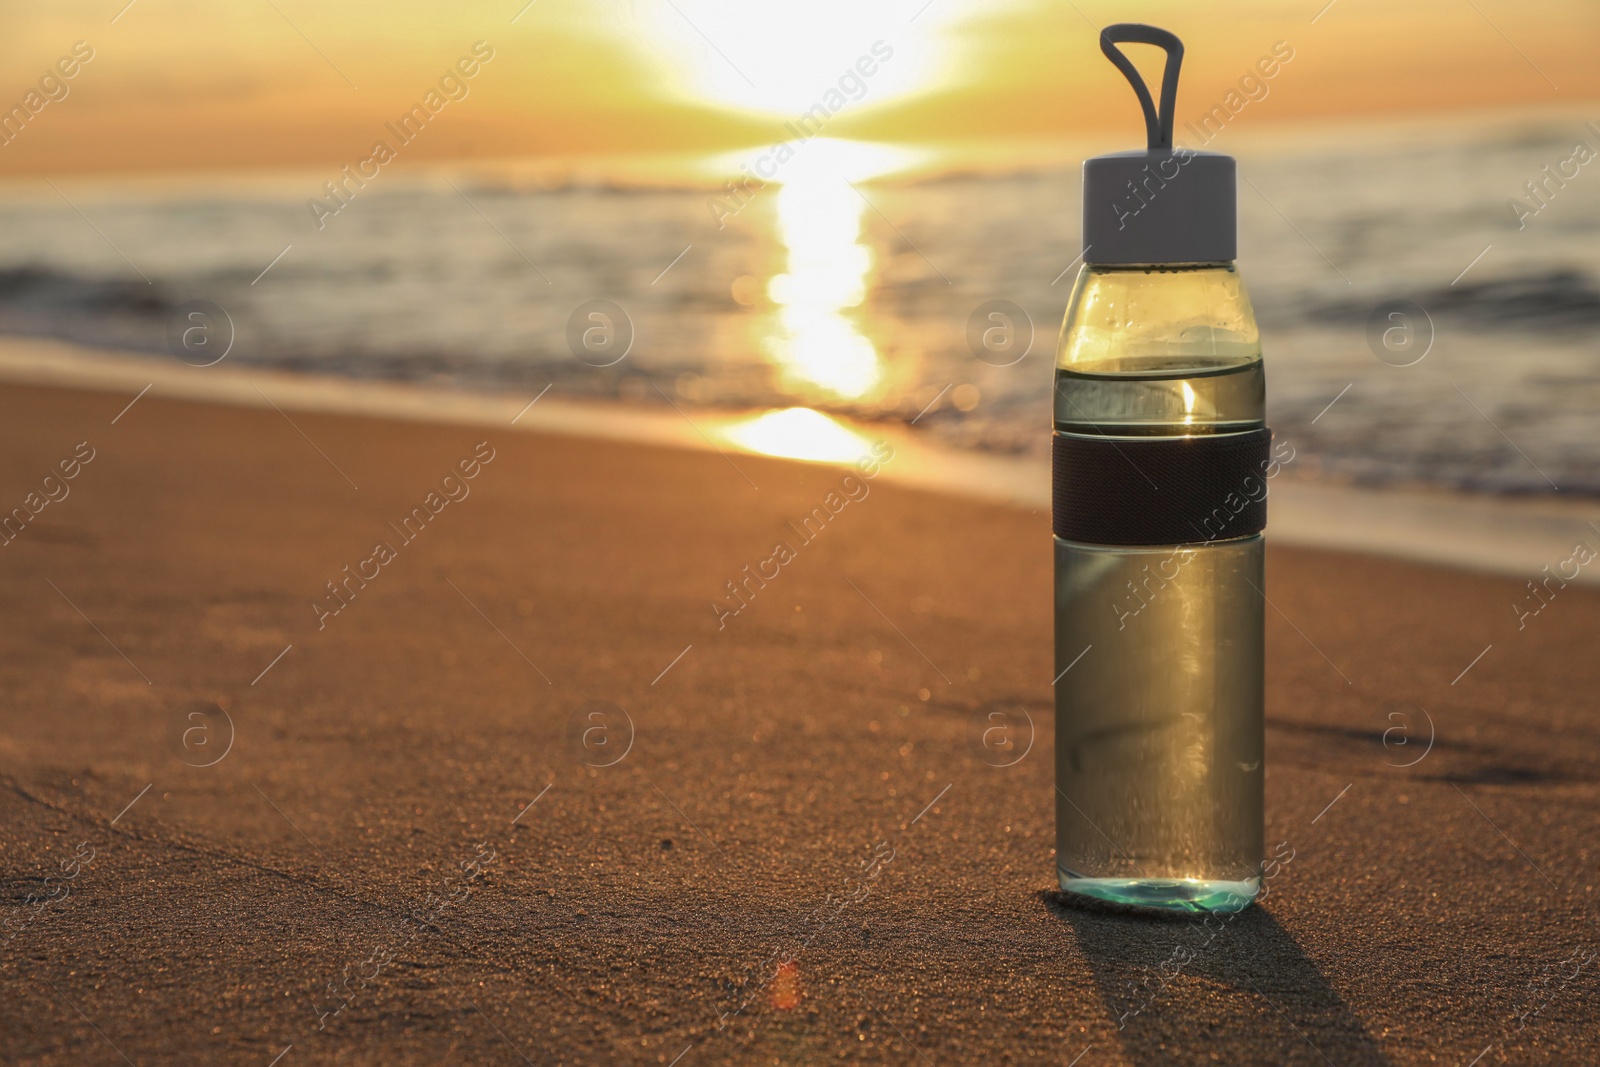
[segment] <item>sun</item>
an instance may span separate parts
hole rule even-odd
[[[692,99],[752,113],[775,116],[799,116],[825,100],[846,100],[846,107],[866,107],[899,99],[933,84],[949,64],[950,42],[944,30],[962,4],[961,0],[908,1],[874,5],[855,0],[809,0],[805,3],[736,3],[731,0],[637,0],[637,18],[647,26],[658,57],[666,60],[676,92]]]

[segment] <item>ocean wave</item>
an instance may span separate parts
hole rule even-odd
[[[1389,293],[1358,300],[1319,301],[1308,296],[1297,312],[1307,322],[1340,325],[1362,323],[1383,300],[1409,299],[1436,318],[1456,321],[1473,328],[1509,330],[1537,329],[1546,332],[1584,331],[1600,327],[1600,287],[1589,273],[1576,268],[1557,268],[1544,271],[1521,273],[1422,289],[1407,293]]]
[[[0,332],[55,338],[93,346],[149,351],[162,349],[166,323],[178,305],[159,285],[116,278],[75,275],[39,265],[0,269]]]

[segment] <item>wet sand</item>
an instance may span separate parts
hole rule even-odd
[[[1,1057],[24,1063],[679,1063],[1215,1063],[1573,1063],[1599,1060],[1594,911],[1599,594],[1569,585],[1518,626],[1522,581],[1347,553],[1273,547],[1268,553],[1268,842],[1293,850],[1262,907],[1216,925],[1062,906],[1053,889],[1048,518],[1041,512],[939,496],[874,479],[806,544],[788,528],[841,488],[842,469],[561,436],[191,402],[122,393],[0,386],[0,509],[42,504],[0,549],[8,615],[0,640],[6,705],[0,715]],[[783,539],[794,555],[720,630],[712,602]],[[982,747],[994,711],[1008,716],[1027,755]]]

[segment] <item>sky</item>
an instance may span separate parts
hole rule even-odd
[[[53,0],[49,5],[4,1],[7,31],[0,41],[0,107],[24,106],[25,121],[0,148],[0,175],[232,170],[356,164],[381,140],[398,141],[386,128],[436,90],[437,113],[403,150],[408,161],[487,160],[593,153],[717,152],[786,139],[785,125],[818,104],[835,104],[829,136],[917,143],[1098,136],[1125,130],[1136,148],[1142,127],[1131,91],[1098,51],[1097,28],[1118,21],[1146,21],[1176,31],[1187,47],[1178,111],[1179,127],[1217,105],[1276,46],[1293,52],[1246,109],[1256,129],[1375,117],[1457,113],[1492,107],[1578,106],[1599,100],[1600,5],[1591,0],[1244,0],[1238,2],[1058,0],[814,0],[754,4],[729,0],[474,0],[447,5],[400,0]],[[78,41],[93,52],[87,63],[71,61]]]

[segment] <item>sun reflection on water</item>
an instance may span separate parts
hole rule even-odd
[[[763,341],[763,350],[791,383],[795,378],[847,399],[864,399],[881,385],[884,370],[878,352],[846,310],[858,308],[864,299],[867,274],[872,262],[870,250],[858,242],[863,205],[849,185],[803,180],[782,185],[777,200],[778,231],[787,251],[787,271],[771,278],[766,291],[775,306],[776,323]]]
[[[797,408],[772,411],[728,426],[721,432],[724,438],[742,449],[774,457],[833,463],[849,463],[869,453],[871,441],[828,416],[809,408]]]
[[[805,395],[821,390],[831,398],[856,401],[876,399],[886,387],[885,367],[877,348],[861,327],[859,310],[864,303],[874,262],[872,251],[861,239],[867,203],[852,183],[908,165],[918,154],[878,145],[817,138],[800,145],[779,176],[775,204],[777,236],[785,252],[785,269],[768,280],[767,295],[774,305],[771,319],[764,326],[760,350],[780,370],[780,383]]]

